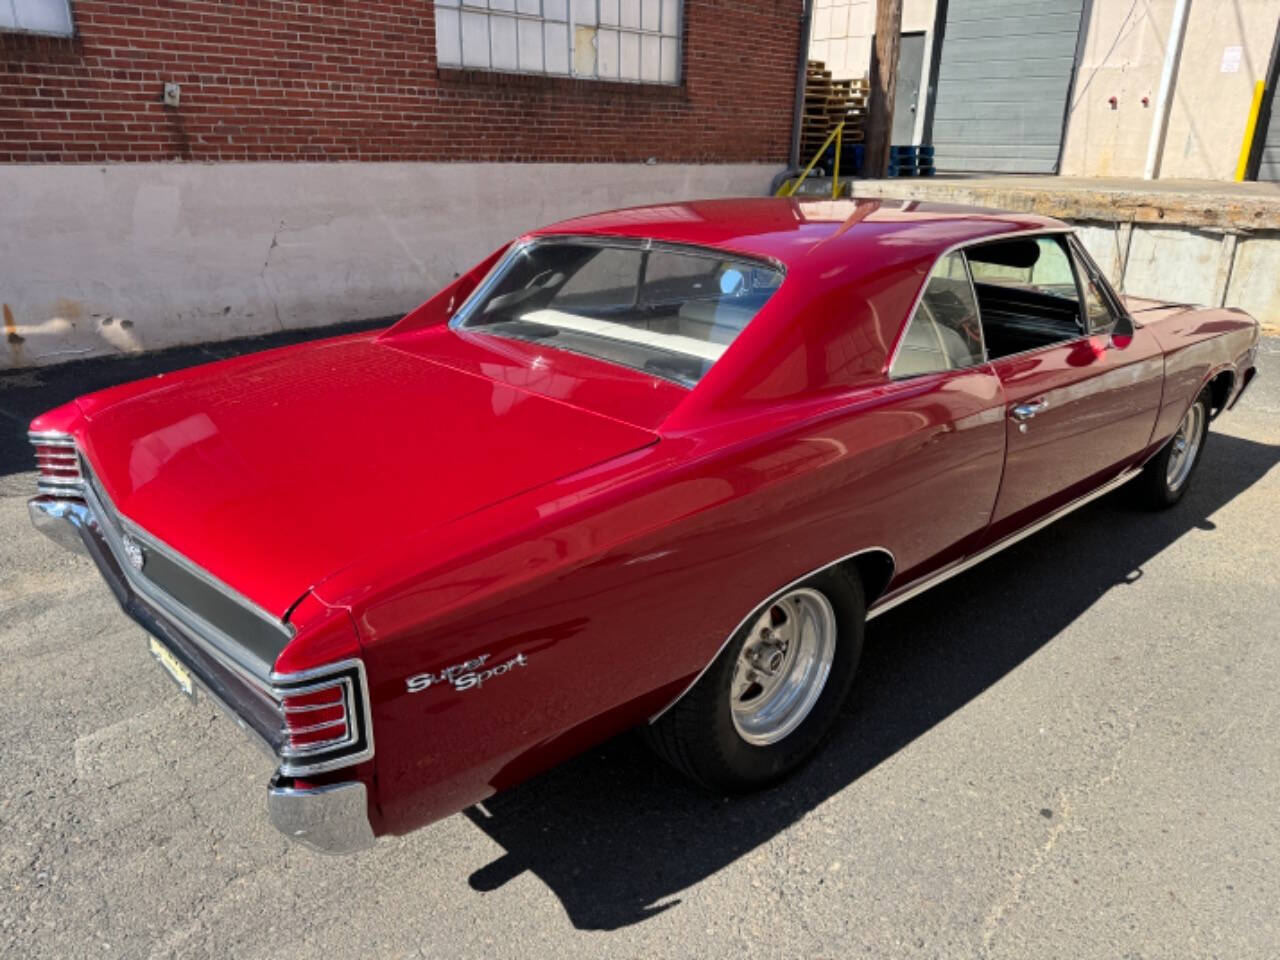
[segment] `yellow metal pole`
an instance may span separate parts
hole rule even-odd
[[[832,200],[837,199],[839,194],[839,174],[841,154],[842,138],[842,132],[844,125],[843,121],[837,125],[836,130],[834,160],[832,183]]]
[[[1255,83],[1253,96],[1234,179],[1239,182],[1245,179],[1250,155],[1256,130],[1256,126],[1265,90],[1265,82],[1260,80]]]
[[[775,194],[780,197],[792,196],[806,178],[818,161],[825,150],[842,130],[843,122],[831,133],[818,150],[812,159],[794,183],[784,183]]]

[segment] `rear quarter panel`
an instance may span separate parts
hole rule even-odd
[[[1130,306],[1139,322],[1155,336],[1165,355],[1165,386],[1160,410],[1152,437],[1152,447],[1158,447],[1172,435],[1191,404],[1211,379],[1226,371],[1233,376],[1232,393],[1242,385],[1244,372],[1251,366],[1259,335],[1258,323],[1242,311],[1233,309],[1166,306],[1131,301]]]
[[[378,567],[353,568],[316,588],[322,600],[352,608],[362,640],[375,711],[378,832],[402,833],[483,799],[650,717],[672,700],[715,655],[741,620],[771,593],[808,572],[866,547],[886,546],[905,568],[920,568],[984,527],[994,499],[1003,457],[1003,409],[998,384],[990,372],[968,372],[961,376],[898,384],[722,428],[718,435],[669,436],[655,446],[497,506],[381,557]],[[460,690],[439,682],[411,694],[406,679],[486,656],[486,665],[506,663],[519,655],[526,661],[479,685]]]

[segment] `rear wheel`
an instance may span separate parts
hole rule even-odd
[[[1144,504],[1153,509],[1170,508],[1184,496],[1202,452],[1208,428],[1211,396],[1207,388],[1189,408],[1173,437],[1145,466],[1135,488]]]
[[[659,755],[690,777],[717,791],[742,792],[763,786],[786,775],[804,761],[830,729],[849,690],[861,652],[865,609],[860,581],[840,571],[827,571],[770,599],[755,611],[696,684],[659,719],[646,728],[647,739]]]

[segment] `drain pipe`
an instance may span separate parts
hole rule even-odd
[[[789,169],[797,169],[800,164],[800,140],[807,64],[812,20],[813,0],[805,0],[801,22],[800,43],[797,68],[796,89],[793,108],[793,116],[789,160]]]
[[[1190,0],[1176,0],[1164,57],[1156,107],[1143,176],[1147,181],[1156,178],[1172,105],[1172,88],[1178,64],[1190,6]]]

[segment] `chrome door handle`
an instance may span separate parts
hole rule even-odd
[[[1020,422],[1024,422],[1031,419],[1039,413],[1048,408],[1049,404],[1047,400],[1041,399],[1019,404],[1013,407],[1010,412],[1011,417]]]

